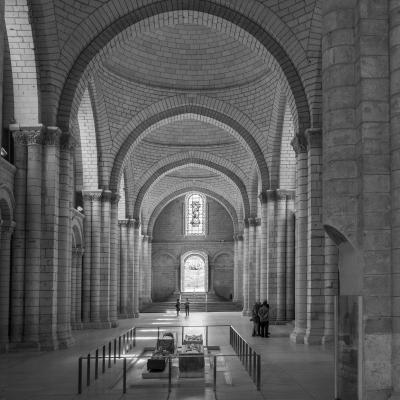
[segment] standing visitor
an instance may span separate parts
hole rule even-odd
[[[177,314],[177,316],[179,316],[180,308],[180,302],[179,298],[178,298],[175,305],[176,310]]]
[[[260,319],[260,336],[263,337],[269,337],[269,305],[266,300],[265,300],[260,308],[258,312],[258,315]]]
[[[189,316],[189,308],[190,304],[188,298],[186,298],[186,302],[184,303],[185,307],[185,310],[186,316]]]
[[[252,312],[252,316],[251,321],[253,321],[253,327],[252,336],[260,336],[260,318],[258,314],[258,312],[261,306],[261,304],[260,302],[256,302],[253,307]]]

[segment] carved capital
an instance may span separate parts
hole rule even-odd
[[[308,144],[308,148],[321,148],[322,146],[322,129],[316,128],[311,128],[306,130],[305,135]]]
[[[60,144],[60,138],[62,133],[60,129],[57,127],[47,127],[45,133],[44,131],[43,139],[43,143],[44,145],[53,146],[59,146]]]
[[[139,229],[141,225],[140,221],[135,219],[132,219],[133,223],[135,229]]]
[[[3,240],[10,240],[15,228],[16,224],[14,221],[7,221],[1,220],[0,226],[1,238]]]
[[[114,204],[118,204],[119,200],[120,202],[121,197],[118,193],[114,192],[112,192],[111,199],[111,203]]]
[[[258,197],[261,204],[266,204],[268,199],[267,198],[267,193],[265,192],[261,192]]]
[[[296,156],[301,153],[306,153],[307,151],[307,141],[306,137],[302,134],[298,134],[292,139],[291,144],[296,154]]]
[[[24,132],[20,131],[13,131],[12,136],[13,134],[14,143],[17,145],[22,146],[26,146],[27,144],[27,138]]]
[[[121,226],[127,227],[129,223],[129,220],[128,219],[124,219],[122,220],[118,220],[118,225]]]
[[[77,246],[73,248],[73,253],[76,255],[74,256],[81,257],[84,253],[84,248],[81,247],[81,246]]]
[[[112,201],[112,197],[113,193],[112,192],[108,190],[104,190],[102,193],[101,197],[101,201],[104,202],[110,202]]]
[[[83,199],[91,202],[96,201],[100,201],[102,197],[103,191],[101,190],[97,190],[99,191],[83,191],[82,193]]]
[[[256,227],[257,225],[257,218],[253,218],[255,217],[251,218],[248,218],[248,225],[252,227]]]
[[[76,139],[72,134],[68,133],[63,133],[60,138],[60,149],[63,150],[68,151],[66,150],[72,151],[78,145],[78,141]]]
[[[43,142],[43,130],[42,126],[37,128],[30,128],[29,130],[25,130],[23,131],[26,136],[27,145],[41,145]]]

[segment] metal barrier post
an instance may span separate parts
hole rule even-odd
[[[90,352],[87,356],[87,386],[90,386]]]
[[[257,368],[256,369],[257,361],[257,354],[254,350],[253,352],[253,377],[252,377],[254,382],[256,382]]]
[[[248,345],[246,341],[245,344],[245,357],[244,362],[246,371],[248,371]]]
[[[114,364],[116,364],[116,360],[117,346],[117,342],[115,337],[114,340]]]
[[[123,336],[122,342],[123,350],[123,355],[126,354],[125,338],[125,333]]]
[[[182,326],[181,339],[181,343],[183,346],[184,338],[184,326]]]
[[[80,357],[78,363],[78,394],[81,394],[82,392],[82,357]]]
[[[118,343],[118,357],[120,360],[121,356],[121,336],[119,336]]]
[[[261,357],[258,353],[257,355],[257,384],[256,382],[257,390],[260,391],[261,389]]]
[[[136,328],[135,327],[133,333],[134,335],[133,344],[134,348],[136,345]]]
[[[248,369],[250,377],[252,377],[252,349],[250,346],[249,350],[248,359],[249,362]]]
[[[209,334],[208,328],[209,328],[207,324],[206,329],[206,345],[208,348],[208,332]]]
[[[111,368],[111,358],[112,348],[112,344],[110,340],[108,348],[108,368]]]
[[[107,346],[103,345],[102,358],[103,356],[102,361],[102,372],[103,374],[105,373],[105,369],[106,353],[106,347]]]
[[[126,391],[126,358],[124,358],[123,361],[123,392],[125,395]]]
[[[217,378],[217,355],[214,355],[214,359],[213,372],[213,386],[214,392],[216,392]]]
[[[134,348],[133,347],[133,331],[131,328],[130,333],[130,349]]]
[[[169,362],[168,360],[169,367],[168,365],[169,370],[168,381],[168,390],[170,394],[171,391],[171,385],[172,375],[171,377],[172,373],[172,366],[171,357],[169,357]]]
[[[95,380],[99,379],[98,378],[98,349],[96,349],[95,356]]]

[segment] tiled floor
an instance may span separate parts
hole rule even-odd
[[[193,313],[187,318],[183,316],[177,317],[173,314],[142,314],[139,319],[121,320],[117,329],[74,331],[75,341],[74,346],[66,350],[39,353],[35,352],[15,353],[0,356],[0,400],[40,400],[97,399],[102,400],[127,399],[144,400],[157,398],[175,400],[217,399],[222,400],[256,399],[279,400],[331,400],[333,396],[333,362],[332,349],[321,346],[310,346],[294,344],[289,341],[290,326],[271,326],[271,338],[252,337],[249,318],[235,313]],[[173,383],[171,392],[168,398],[168,386],[152,379],[145,383],[140,379],[135,382],[134,372],[131,368],[131,379],[128,372],[127,393],[123,396],[121,379],[122,362],[118,361],[116,366],[112,368],[93,385],[87,391],[86,387],[81,395],[77,395],[77,377],[78,357],[112,339],[133,326],[146,326],[151,327],[173,325],[212,325],[215,324],[232,324],[262,356],[261,393],[256,391],[254,385],[238,360],[233,357],[225,357],[218,363],[217,394],[215,398],[211,379],[179,379]],[[233,351],[228,344],[227,329],[222,327],[209,330],[209,345],[220,345],[223,355]],[[145,346],[154,345],[154,332],[150,330],[138,335],[137,346],[134,352],[139,352]],[[179,337],[182,328],[175,328]]]

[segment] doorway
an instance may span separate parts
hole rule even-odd
[[[203,252],[193,252],[185,253],[181,258],[181,292],[197,292],[204,293],[208,291],[208,260],[207,255]]]

